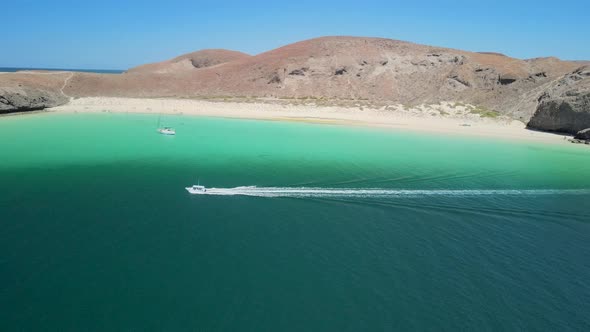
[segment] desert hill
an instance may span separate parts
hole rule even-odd
[[[166,61],[155,63],[147,64],[132,68],[127,71],[129,73],[152,73],[163,74],[187,71],[194,69],[204,68],[227,62],[238,60],[244,58],[250,57],[249,55],[240,52],[220,49],[207,49],[185,54]]]
[[[191,97],[238,96],[289,98],[356,99],[411,105],[444,101],[466,102],[528,122],[538,110],[541,97],[568,75],[572,75],[581,67],[582,63],[563,61],[553,57],[522,60],[491,52],[477,53],[381,38],[343,37],[322,37],[292,44],[254,56],[227,50],[208,50],[191,53],[167,61],[136,67],[121,75],[75,73],[63,87],[63,94],[73,97],[98,96],[149,97]],[[583,83],[590,79],[582,73],[567,89],[576,89],[578,95],[588,93]],[[22,74],[13,74],[13,83],[7,83],[5,75],[0,75],[0,87],[13,86]],[[568,94],[564,92],[551,94],[557,103],[568,102],[561,97]],[[535,128],[544,129],[552,127],[544,124],[547,120],[532,122]],[[560,126],[560,130],[572,131],[571,126]],[[35,86],[28,77],[26,85]]]

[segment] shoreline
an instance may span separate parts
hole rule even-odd
[[[257,100],[252,102],[214,101],[187,99],[150,98],[86,97],[71,100],[65,105],[47,109],[48,112],[69,113],[101,113],[105,112],[120,113],[155,114],[201,116],[227,118],[280,121],[287,121],[338,125],[371,127],[394,130],[396,129],[434,134],[448,134],[475,137],[485,137],[512,140],[523,140],[559,144],[572,144],[565,140],[563,135],[526,129],[525,124],[505,117],[487,118],[468,112],[469,106],[447,102],[433,105],[420,105],[413,108],[409,108],[399,105],[378,108],[330,106],[320,106],[310,103],[301,105],[287,104],[276,104]]]

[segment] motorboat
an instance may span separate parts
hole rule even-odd
[[[184,188],[191,194],[205,194],[207,191],[208,190],[204,187],[206,186],[198,185],[192,185],[194,186]]]

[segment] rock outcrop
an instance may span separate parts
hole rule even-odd
[[[0,74],[0,113],[4,113],[28,111],[39,110],[46,108],[58,106],[67,103],[69,99],[62,91],[62,89],[74,74],[66,72],[54,72],[52,73],[39,71],[35,72],[30,72],[8,73]]]
[[[540,97],[536,111],[528,123],[528,127],[535,129],[541,130],[561,132],[575,134],[583,129],[590,128],[590,66],[584,66],[565,76],[548,86]]]
[[[26,87],[8,88],[0,87],[0,113],[4,113],[28,111],[39,110],[64,104],[68,101],[68,98],[58,93],[44,90]]]
[[[583,130],[582,130],[576,133],[574,139],[585,140],[590,140],[590,128],[588,128]]]

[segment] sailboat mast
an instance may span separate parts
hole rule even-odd
[[[161,119],[162,113],[164,110],[164,104],[162,100],[160,103],[161,105],[158,111],[159,112],[158,117],[158,128],[162,128],[161,123]],[[166,128],[168,127],[163,127]]]

